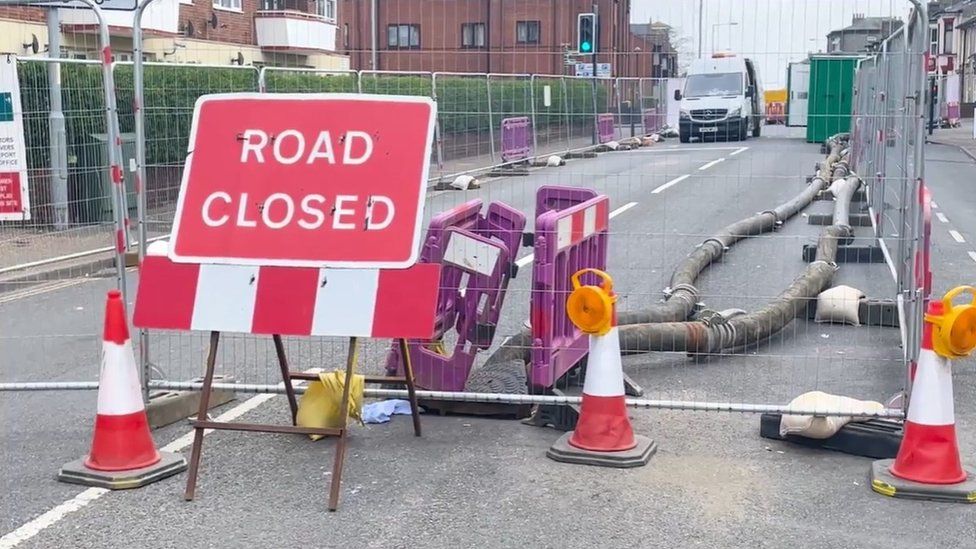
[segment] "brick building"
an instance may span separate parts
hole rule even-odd
[[[154,61],[205,63],[230,66],[241,59],[245,65],[275,65],[341,69],[348,68],[348,58],[340,53],[337,0],[155,0],[144,13],[145,59]],[[0,51],[26,56],[33,55],[31,44],[35,38],[40,47],[37,55],[46,56],[47,32],[45,10],[40,8],[0,7]],[[97,59],[97,27],[91,10],[60,9],[62,48],[67,57]],[[133,13],[126,11],[105,11],[116,59],[131,60]]]
[[[630,29],[630,0],[376,0],[376,63],[373,67],[371,0],[339,0],[342,45],[355,69],[499,73],[574,74],[574,68],[567,61],[590,62],[589,56],[576,58],[567,54],[575,46],[578,14],[592,11],[592,5],[597,4],[599,12],[599,36],[598,63],[611,63],[613,76],[650,76],[653,72],[653,55],[646,41],[634,36]]]

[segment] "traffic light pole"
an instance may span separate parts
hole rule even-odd
[[[597,145],[599,141],[597,119],[598,121],[597,76],[598,65],[597,60],[597,53],[600,48],[599,36],[600,32],[598,5],[594,3],[591,8],[594,14],[593,28],[592,67],[592,75],[591,80],[593,112],[593,121],[592,144]]]

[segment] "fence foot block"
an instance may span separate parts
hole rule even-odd
[[[885,263],[885,258],[882,249],[877,246],[858,246],[842,245],[838,247],[836,261],[838,263]],[[816,245],[811,244],[803,245],[803,260],[807,262],[811,262],[815,260],[816,254]]]
[[[146,410],[150,428],[155,429],[181,421],[198,413],[200,395],[200,391],[162,391],[151,394]],[[209,405],[211,409],[228,403],[236,399],[236,393],[225,390],[213,390]],[[234,376],[214,375],[214,383],[235,383]],[[201,383],[203,379],[196,379],[191,382]]]
[[[569,152],[564,155],[564,158],[569,159],[574,159],[593,158],[597,157],[597,153],[592,151],[580,151],[576,152]]]
[[[850,422],[832,437],[825,439],[814,439],[791,435],[781,436],[779,432],[781,414],[762,414],[760,421],[760,435],[764,438],[780,440],[811,448],[818,448],[878,459],[892,458],[896,456],[902,439],[902,423],[888,420],[874,419],[863,422]]]
[[[125,471],[99,471],[88,468],[84,464],[84,457],[63,466],[58,474],[58,480],[68,483],[104,488],[114,490],[138,488],[187,470],[187,462],[180,453],[159,452],[161,457],[160,461],[152,465],[137,469]]]
[[[640,435],[635,435],[637,444],[633,449],[615,452],[600,452],[585,450],[573,446],[568,442],[573,432],[567,432],[562,435],[550,448],[547,452],[547,457],[559,462],[617,468],[632,468],[646,465],[657,450],[657,443],[653,440]]]
[[[870,471],[871,486],[872,490],[880,494],[897,498],[965,503],[976,503],[976,480],[973,480],[973,471],[965,470],[969,479],[960,483],[948,485],[936,485],[924,484],[902,479],[891,474],[889,469],[894,460],[890,458],[873,462]]]
[[[531,175],[528,167],[522,166],[513,166],[511,167],[502,167],[491,170],[486,176],[490,177],[525,176]]]
[[[867,298],[861,300],[859,304],[859,322],[863,325],[870,326],[899,327],[899,320],[897,302],[892,299],[877,299]]]

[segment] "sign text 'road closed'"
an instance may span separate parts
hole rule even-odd
[[[424,97],[353,95],[230,94],[205,96],[197,101],[169,255],[176,262],[329,267],[372,267],[405,268],[414,263],[418,249],[435,113],[434,102]]]

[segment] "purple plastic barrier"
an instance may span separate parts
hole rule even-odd
[[[579,270],[586,268],[605,269],[607,264],[609,209],[609,199],[605,194],[587,198],[582,189],[549,187],[545,189],[550,201],[557,201],[556,195],[561,191],[565,192],[565,202],[583,199],[574,205],[542,213],[536,220],[534,242],[534,258],[530,320],[533,340],[529,382],[534,390],[552,388],[556,381],[580,361],[588,353],[588,338],[571,323],[566,312],[566,301],[572,289],[570,277]],[[598,284],[598,280],[587,274],[583,283]],[[542,200],[537,197],[537,208]]]
[[[658,112],[658,108],[649,108],[643,110],[643,118],[644,132],[647,134],[655,132],[664,127],[666,118],[664,112]]]
[[[499,202],[491,202],[484,217],[480,215],[481,200],[473,200],[434,217],[431,221],[419,261],[423,263],[441,263],[442,267],[433,340],[410,340],[408,345],[417,385],[430,390],[463,391],[477,352],[488,348],[491,344],[513,268],[515,254],[520,246],[526,220],[522,213]],[[441,354],[436,348],[451,328],[456,329],[457,339],[452,355]],[[403,374],[398,351],[395,344],[388,354],[386,369],[392,375]]]
[[[515,117],[503,119],[501,123],[501,157],[504,162],[509,162],[523,160],[529,158],[532,152],[532,129],[531,122],[529,117]]]
[[[590,189],[582,188],[554,186],[541,186],[537,191],[537,196],[535,214],[535,219],[537,219],[545,213],[554,210],[562,210],[581,203],[598,196],[596,191]]]
[[[614,115],[611,113],[606,113],[604,114],[598,114],[596,120],[598,137],[599,143],[605,143],[614,139],[615,135],[615,130]]]

